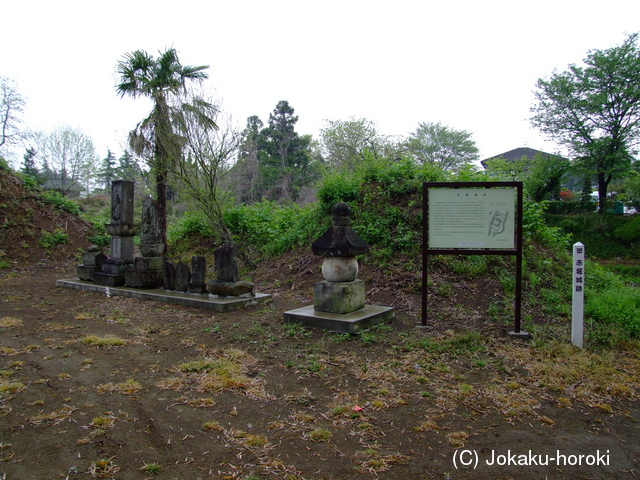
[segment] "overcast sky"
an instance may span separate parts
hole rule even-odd
[[[173,0],[47,1],[23,0],[3,3],[2,10],[2,48],[0,52],[0,75],[15,80],[19,91],[28,100],[24,118],[25,127],[46,132],[62,124],[77,128],[92,138],[100,158],[105,158],[108,147],[118,156],[122,153],[128,132],[149,112],[151,105],[146,99],[120,99],[115,92],[116,64],[126,52],[142,49],[155,55],[169,47],[177,48],[182,65],[210,65],[207,85],[222,101],[224,109],[242,129],[249,115],[257,115],[265,122],[279,100],[288,100],[298,116],[297,133],[316,136],[328,120],[344,120],[354,117],[375,121],[381,134],[404,136],[415,130],[420,122],[437,122],[472,133],[483,159],[524,145],[552,153],[559,150],[528,125],[536,80],[582,60],[590,49],[605,49],[622,43],[628,33],[640,32],[640,0],[539,0],[527,2],[480,0],[309,1],[261,0]]]

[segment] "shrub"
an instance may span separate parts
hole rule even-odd
[[[264,201],[247,206],[243,205],[234,207],[225,212],[224,219],[227,226],[234,235],[257,248],[264,254],[271,256],[277,255],[291,248],[305,244],[321,234],[323,230],[327,228],[329,219],[326,215],[321,215],[317,206],[311,205],[300,207],[294,204],[286,205],[279,205],[270,201]]]
[[[42,231],[39,243],[43,248],[51,248],[58,245],[64,244],[68,242],[68,234],[61,229],[57,229],[52,233],[46,231]]]
[[[635,287],[626,286],[622,287],[614,286],[596,294],[587,296],[587,301],[585,307],[585,316],[596,322],[595,335],[597,343],[610,344],[615,340],[634,339],[640,339],[640,294]]]
[[[548,201],[544,203],[547,205],[546,211],[550,214],[585,214],[597,212],[597,203],[590,201]]]
[[[548,206],[547,202],[541,203],[525,202],[523,206],[523,238],[527,240],[537,241],[548,247],[563,249],[568,247],[570,240],[570,236],[563,233],[560,228],[547,226],[544,217],[544,213]]]
[[[640,216],[635,216],[634,218],[621,226],[615,229],[614,232],[615,237],[628,242],[632,242],[636,241],[640,239]]]
[[[360,192],[360,182],[358,178],[353,176],[349,177],[336,173],[326,177],[318,188],[317,195],[322,211],[329,215],[332,207],[338,202],[343,202],[351,204],[359,201],[361,197]]]
[[[66,198],[58,192],[50,190],[45,190],[39,194],[39,198],[44,202],[53,206],[63,211],[65,211],[74,215],[80,215],[80,209],[79,205],[75,202]]]
[[[197,235],[208,237],[217,235],[205,214],[201,211],[187,211],[179,220],[168,227],[167,236],[168,243],[172,244],[180,240],[185,240]]]

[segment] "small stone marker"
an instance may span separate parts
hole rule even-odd
[[[107,258],[100,247],[96,245],[91,245],[82,255],[82,264],[76,266],[76,273],[79,279],[89,281],[94,281],[94,274],[101,271],[102,264]]]
[[[216,278],[216,280],[224,282],[234,282],[239,281],[239,275],[236,258],[236,246],[232,243],[226,243],[217,249],[214,253],[214,271]]]
[[[188,265],[183,262],[179,262],[176,269],[176,273],[175,290],[181,292],[186,292],[188,288],[188,284],[191,279],[191,273],[189,269]]]
[[[163,289],[171,291],[176,290],[176,265],[168,261],[165,261],[163,270],[164,276],[164,282]]]
[[[206,262],[205,257],[201,256],[192,256],[192,271],[191,282],[188,283],[188,289],[189,293],[205,294],[207,293],[206,286]]]
[[[247,295],[254,296],[254,283],[240,280],[236,257],[236,246],[232,243],[227,243],[218,248],[214,253],[214,266],[215,280],[207,283],[207,292],[221,297],[237,297],[243,295]]]
[[[584,326],[584,276],[585,248],[583,244],[579,242],[573,245],[573,270],[572,293],[572,344],[579,348],[583,348]]]
[[[314,284],[314,307],[317,311],[340,314],[347,314],[365,307],[365,289],[363,280],[357,280],[358,266],[356,255],[363,254],[368,251],[368,247],[351,226],[350,209],[347,204],[339,202],[332,208],[332,226],[312,244],[313,254],[325,256],[322,266],[322,273],[325,280]]]

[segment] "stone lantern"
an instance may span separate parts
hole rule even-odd
[[[363,281],[357,278],[359,268],[356,255],[366,254],[368,247],[351,226],[350,209],[346,203],[339,202],[332,208],[332,226],[311,245],[313,253],[324,257],[322,268],[323,280],[314,285],[314,305],[284,312],[285,321],[323,328],[332,331],[346,333],[354,333],[394,317],[393,307],[365,305],[365,286]]]
[[[314,287],[314,307],[316,311],[343,314],[350,313],[363,308],[365,304],[365,289],[363,281],[357,279],[359,269],[356,255],[364,254],[368,251],[368,247],[351,226],[350,209],[346,203],[339,202],[332,208],[332,226],[312,244],[312,250],[314,254],[324,256],[322,267],[322,273],[325,280],[316,283]]]

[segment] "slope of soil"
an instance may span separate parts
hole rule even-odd
[[[21,179],[10,173],[0,169],[0,262],[4,262],[4,267],[28,268],[38,264],[50,264],[62,261],[90,244],[85,235],[91,234],[91,225],[76,216],[45,203],[38,199],[36,193],[25,188]],[[48,234],[65,233],[66,238],[51,246],[44,246],[42,241]]]

